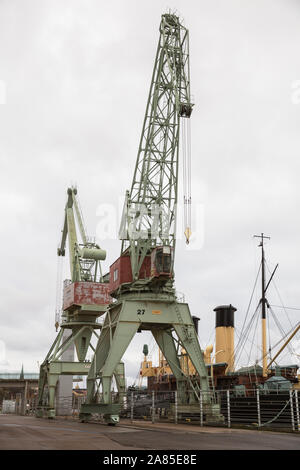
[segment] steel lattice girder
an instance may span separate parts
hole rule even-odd
[[[133,279],[137,278],[138,273],[148,249],[152,246],[163,245],[175,246],[178,164],[180,117],[190,117],[192,106],[190,96],[189,55],[188,31],[175,15],[163,15],[160,27],[160,34],[143,126],[131,189],[127,199],[126,229],[121,238],[129,241],[133,275]]]

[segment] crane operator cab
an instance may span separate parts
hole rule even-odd
[[[169,246],[159,246],[154,249],[151,254],[151,276],[155,277],[172,278],[173,276],[172,270],[173,262],[173,249]]]

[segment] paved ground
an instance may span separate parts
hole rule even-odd
[[[53,420],[41,419],[11,415],[0,415],[0,450],[62,450],[66,449],[83,450],[135,450],[139,449],[154,450],[215,450],[219,449],[236,450],[287,450],[300,449],[300,434],[223,429],[217,428],[202,428],[194,426],[184,425],[142,423],[136,422],[132,424],[125,422],[120,425],[113,427],[96,423],[80,423],[76,421],[57,419]]]

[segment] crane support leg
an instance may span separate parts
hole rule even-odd
[[[49,397],[49,401],[48,405],[49,407],[48,414],[48,418],[54,418],[55,416],[55,396],[57,383],[59,378],[59,374],[48,373],[48,381]]]
[[[120,404],[112,402],[111,387],[112,377],[115,376],[119,394],[119,399],[121,399],[125,390],[124,369],[124,365],[120,361],[133,337],[138,329],[140,323],[130,323],[127,321],[121,321],[122,314],[124,316],[123,309],[113,307],[106,316],[87,379],[88,385],[86,404],[81,405],[80,419],[86,421],[92,413],[98,413],[103,414],[107,423],[114,424],[119,421]],[[100,404],[96,403],[96,396],[97,392],[95,384],[100,381],[102,388],[102,400]]]
[[[158,345],[169,365],[171,369],[173,374],[176,378],[178,395],[178,402],[180,403],[185,401],[186,384],[187,380],[182,370],[175,344],[174,340],[172,336],[172,330],[164,330],[153,328],[151,330],[154,337]]]

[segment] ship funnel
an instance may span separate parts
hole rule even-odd
[[[214,309],[214,312],[216,312],[216,331],[215,362],[226,362],[228,366],[227,365],[226,373],[234,370],[234,313],[237,309],[231,305],[225,305],[219,306]]]
[[[195,328],[197,334],[198,336],[198,325],[200,318],[196,316],[192,316],[192,318]]]

